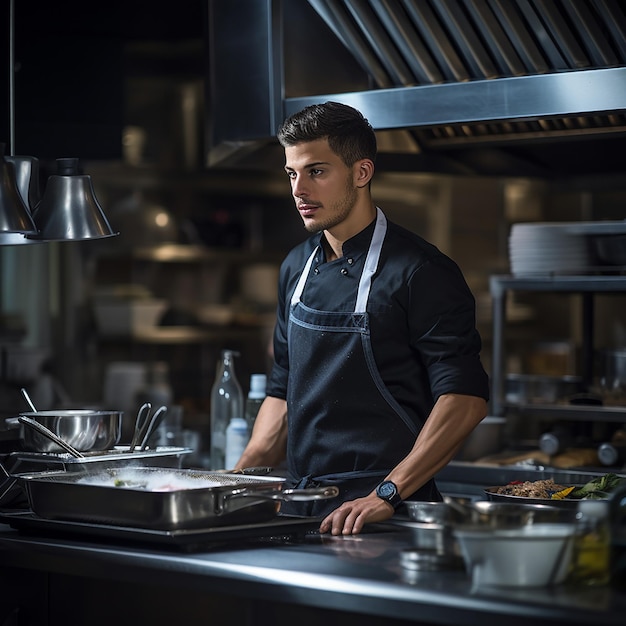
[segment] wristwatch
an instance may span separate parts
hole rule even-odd
[[[392,505],[395,510],[402,502],[402,500],[398,492],[397,486],[392,481],[386,480],[377,485],[375,492],[378,497]]]

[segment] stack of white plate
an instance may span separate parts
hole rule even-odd
[[[554,274],[567,274],[584,272],[591,264],[587,238],[583,232],[574,232],[570,229],[571,223],[520,223],[512,226],[509,238],[509,257],[511,273],[515,275]]]

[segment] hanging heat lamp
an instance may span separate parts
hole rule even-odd
[[[37,229],[34,223],[29,209],[25,203],[18,187],[14,164],[4,156],[5,146],[0,143],[0,154],[2,158],[0,162],[0,233],[23,239],[25,234],[37,234]]]
[[[15,141],[15,68],[14,50],[15,16],[15,0],[10,0],[9,9],[9,122],[11,139],[9,156],[4,156],[5,146],[1,143],[0,182],[0,245],[9,245],[35,243],[50,241],[71,241],[97,239],[118,235],[113,230],[95,196],[91,178],[80,171],[78,158],[57,159],[57,173],[49,177],[40,202],[38,198],[38,160],[33,157],[13,156]]]
[[[35,208],[33,215],[39,233],[26,235],[29,239],[45,241],[72,241],[104,238],[120,234],[113,231],[94,193],[91,177],[80,172],[78,158],[57,158],[57,173],[49,177],[41,200]]]

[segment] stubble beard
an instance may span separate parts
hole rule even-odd
[[[325,211],[325,215],[321,220],[308,223],[306,219],[304,221],[304,227],[310,233],[317,233],[325,230],[329,230],[346,220],[352,211],[357,201],[357,190],[353,187],[351,174],[346,182],[345,194],[330,207]]]

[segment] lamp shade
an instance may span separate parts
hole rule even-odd
[[[103,211],[96,198],[90,176],[79,173],[78,158],[57,159],[57,174],[49,177],[41,200],[32,215],[40,233],[36,235],[28,235],[29,238],[45,241],[70,241],[96,239],[118,235],[112,229]]]
[[[30,156],[5,156],[5,160],[13,165],[18,190],[31,215],[34,209],[39,202],[41,196],[39,186],[39,161],[36,157]]]
[[[18,191],[29,212],[29,216],[32,216],[33,209],[38,203],[40,198],[39,187],[39,162],[37,158],[29,156],[5,156],[5,161],[12,165],[14,170]],[[42,242],[27,238],[24,234],[13,232],[0,232],[0,245],[12,245],[35,244]]]
[[[0,233],[8,233],[37,234],[37,229],[34,223],[30,212],[19,191],[16,178],[14,164],[9,162],[4,156],[4,144],[0,144],[0,154],[2,157],[0,161]]]

